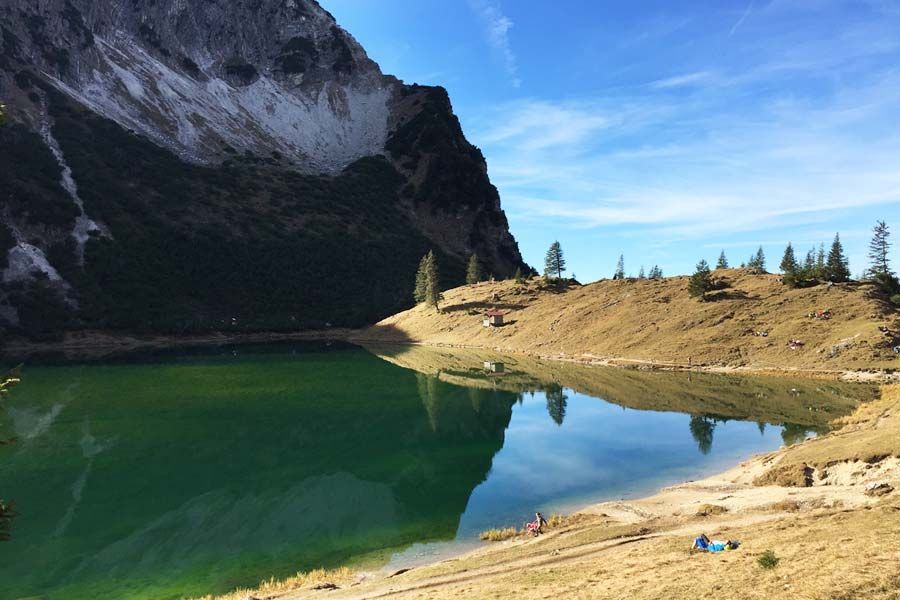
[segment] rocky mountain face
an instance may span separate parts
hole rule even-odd
[[[185,331],[235,327],[279,329],[368,322],[407,305],[417,260],[431,246],[437,249],[449,285],[460,281],[466,256],[477,252],[488,270],[501,278],[524,266],[479,151],[466,141],[443,88],[408,85],[382,73],[357,42],[313,0],[5,0],[0,7],[0,96],[10,116],[0,133],[0,324],[29,333],[52,332],[71,326]]]

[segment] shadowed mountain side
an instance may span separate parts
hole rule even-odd
[[[833,419],[853,411],[860,403],[877,397],[878,387],[839,382],[756,376],[732,376],[702,373],[643,371],[604,367],[595,367],[557,361],[546,361],[518,355],[513,356],[491,351],[404,345],[366,344],[366,348],[381,358],[399,366],[436,376],[444,381],[461,385],[519,393],[551,390],[561,386],[587,395],[599,397],[621,406],[641,410],[669,411],[778,424],[789,423],[824,430]],[[484,373],[484,361],[504,362],[505,372],[501,375]]]
[[[299,570],[340,565],[355,556],[381,563],[395,550],[416,542],[453,539],[473,489],[485,479],[501,446],[518,394],[500,390],[469,391],[425,375],[403,371],[351,346],[342,351],[183,357],[173,362],[29,368],[29,385],[19,389],[2,426],[20,439],[0,464],[0,481],[23,515],[15,523],[12,541],[0,546],[0,597],[30,596],[37,590],[51,597],[181,598],[185,595],[258,583],[262,575],[287,576]],[[142,582],[140,592],[124,592],[123,582]]]

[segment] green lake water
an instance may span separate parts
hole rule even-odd
[[[350,345],[309,344],[168,353],[95,362],[32,361],[26,364],[23,383],[6,398],[0,418],[0,439],[15,438],[15,443],[0,447],[0,498],[16,502],[10,542],[0,542],[0,598],[87,599],[165,599],[220,592],[309,569],[364,562],[370,566],[411,564],[473,545],[481,528],[521,523],[537,510],[567,510],[583,503],[649,492],[660,485],[715,472],[756,452],[766,451],[824,429],[826,422],[875,394],[873,388],[823,383],[649,374],[568,366],[509,364],[504,375],[487,375],[474,357],[443,371],[404,367],[402,350],[378,354]]]

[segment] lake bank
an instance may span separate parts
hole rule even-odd
[[[478,348],[548,359],[626,367],[737,373],[779,373],[848,379],[890,381],[900,366],[900,356],[891,349],[900,342],[900,311],[879,297],[870,284],[845,284],[790,290],[777,275],[757,275],[746,270],[730,269],[716,272],[727,287],[705,303],[689,297],[686,276],[655,280],[604,280],[586,285],[553,283],[537,277],[522,283],[497,280],[446,290],[439,312],[423,304],[385,319],[353,338],[366,343],[399,343],[462,348]],[[488,311],[502,312],[502,325],[483,327],[483,314]]]
[[[310,588],[328,583],[337,586],[328,597],[347,599],[387,597],[512,597],[529,599],[563,595],[575,598],[629,598],[692,597],[699,590],[748,598],[895,598],[900,589],[900,580],[894,568],[900,556],[900,495],[890,488],[900,488],[900,386],[884,386],[880,398],[859,408],[837,432],[753,458],[717,476],[665,488],[655,495],[635,501],[593,504],[539,538],[525,537],[495,544],[465,555],[401,573],[343,573],[340,577],[321,572],[315,583],[304,584],[298,589],[273,588],[248,597],[296,600],[318,597],[322,592]],[[689,554],[690,541],[702,531],[714,538],[741,540],[740,549],[720,555]],[[768,571],[757,564],[758,556],[772,549],[780,563]]]
[[[228,589],[313,568],[386,563],[401,555],[415,555],[417,565],[438,543],[455,553],[477,540],[478,532],[497,525],[518,525],[538,508],[548,513],[611,498],[639,498],[659,487],[708,476],[752,456],[827,430],[828,421],[873,398],[874,388],[839,382],[586,367],[564,362],[509,359],[502,376],[485,372],[481,353],[437,352],[432,348],[404,346],[378,349],[324,342],[146,352],[95,361],[32,360],[23,371],[24,381],[5,401],[0,439],[18,437],[0,464],[3,493],[18,505],[11,543],[1,545],[0,596],[169,598]]]

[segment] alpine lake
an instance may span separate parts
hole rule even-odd
[[[33,358],[25,363],[21,382],[0,404],[0,498],[15,505],[8,541],[0,542],[0,599],[174,599],[221,592],[319,567],[397,568],[427,562],[477,546],[479,530],[520,525],[536,512],[569,512],[593,502],[646,495],[665,485],[713,474],[750,457],[828,430],[828,423],[876,395],[875,387],[818,380],[625,370],[537,360],[482,351],[458,351],[410,346],[365,347],[325,342],[164,351],[98,359]]]

